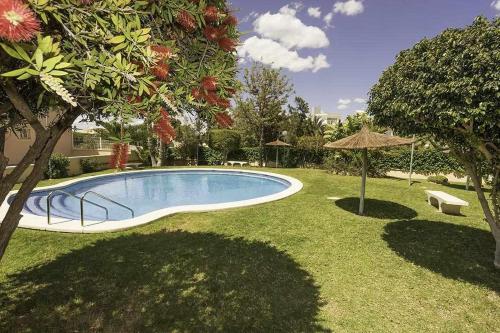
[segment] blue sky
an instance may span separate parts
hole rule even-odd
[[[500,0],[316,0],[290,1],[278,0],[231,0],[232,5],[240,21],[240,30],[245,31],[239,51],[243,67],[256,60],[281,68],[289,76],[295,87],[296,94],[303,97],[313,106],[321,106],[325,111],[346,115],[365,108],[363,100],[384,69],[394,62],[395,57],[401,50],[406,49],[425,37],[432,37],[449,27],[463,27],[471,23],[476,16],[481,15],[491,18],[500,14]]]

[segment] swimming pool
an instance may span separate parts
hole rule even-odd
[[[212,169],[170,169],[127,172],[91,177],[33,191],[24,207],[23,217],[44,224],[43,229],[61,228],[63,223],[80,221],[82,205],[83,206],[84,227],[102,229],[102,226],[95,227],[98,223],[107,225],[113,230],[120,229],[129,224],[139,225],[169,214],[185,211],[203,211],[246,206],[280,199],[297,192],[303,185],[294,178],[276,174],[242,170]],[[47,222],[47,206],[50,193],[50,206],[51,226]],[[12,201],[14,194],[6,201]],[[129,223],[116,224],[124,221]],[[81,197],[85,198],[82,204]]]

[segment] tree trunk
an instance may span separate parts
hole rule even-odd
[[[263,165],[263,159],[265,143],[264,132],[264,126],[262,126],[260,130],[259,150],[259,166],[262,167]]]
[[[368,164],[367,161],[367,149],[363,149],[362,156],[362,174],[361,191],[360,196],[359,211],[359,215],[363,215],[364,213],[364,205],[365,197],[366,181]]]
[[[472,181],[475,190],[479,201],[487,222],[489,226],[496,243],[496,247],[494,263],[495,267],[500,268],[500,227],[497,222],[489,206],[488,201],[483,190],[481,186],[482,184],[480,177],[477,172],[477,169],[475,165],[465,158],[462,158],[465,168]]]
[[[45,136],[41,138],[37,138],[33,146],[38,148],[34,151],[30,149],[28,153],[32,156],[24,156],[31,157],[35,162],[33,169],[27,178],[23,182],[20,189],[11,203],[5,217],[0,225],[0,261],[4,254],[11,237],[18,225],[24,204],[34,188],[43,177],[44,171],[54,148],[62,134],[67,130],[67,127],[51,131],[51,135]],[[7,185],[12,189],[16,182],[11,178]]]
[[[494,264],[497,269],[500,269],[500,241],[498,238],[496,241],[496,248],[495,255]]]
[[[0,128],[0,179],[3,179],[3,175],[6,168],[8,164],[8,159],[5,157],[4,152],[5,145],[6,129],[4,128]]]

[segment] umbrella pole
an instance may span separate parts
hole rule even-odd
[[[412,184],[412,178],[413,168],[414,154],[415,148],[415,144],[413,141],[411,148],[411,157],[410,161],[409,178],[409,186],[413,185]],[[415,139],[415,135],[413,135],[413,140]]]
[[[366,185],[367,165],[367,150],[365,147],[362,152],[362,161],[363,165],[362,172],[361,195],[360,196],[359,215],[363,215],[364,209],[365,189]]]
[[[279,147],[276,147],[276,168],[278,168],[278,161]]]

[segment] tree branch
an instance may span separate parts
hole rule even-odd
[[[35,131],[38,134],[45,132],[45,130],[35,114],[33,114],[29,106],[24,99],[19,93],[16,87],[11,79],[5,79],[5,85],[2,86],[8,97],[10,101],[15,108]]]

